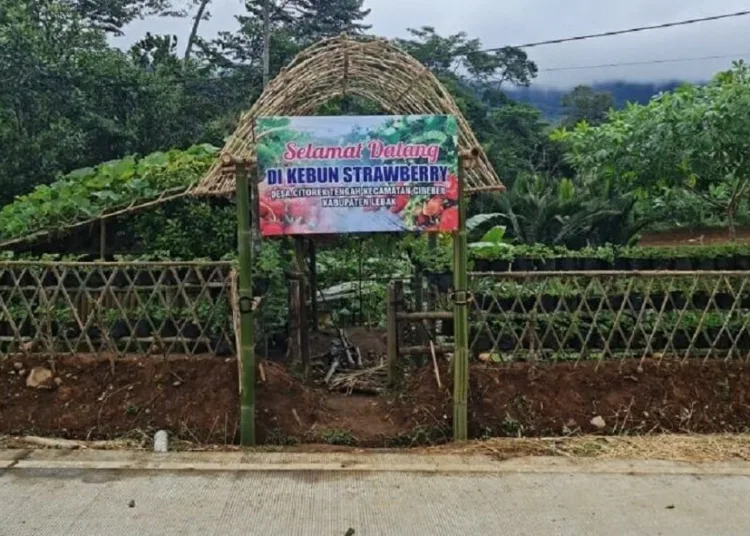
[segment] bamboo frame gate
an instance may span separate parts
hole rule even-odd
[[[383,39],[352,39],[344,35],[321,41],[303,51],[268,85],[249,111],[240,120],[240,124],[222,150],[223,157],[191,191],[191,195],[228,196],[236,194],[238,202],[238,230],[240,236],[251,237],[249,216],[250,206],[246,171],[255,166],[255,151],[257,140],[254,133],[255,118],[263,116],[309,115],[333,98],[356,95],[376,104],[388,113],[396,115],[431,114],[455,116],[459,127],[459,147],[468,152],[462,153],[469,165],[459,172],[460,212],[459,224],[462,229],[456,234],[455,251],[457,274],[454,313],[459,321],[467,317],[466,270],[465,195],[472,192],[505,190],[486,154],[481,150],[474,134],[450,94],[430,70],[412,57]],[[458,342],[455,372],[465,376],[455,383],[454,399],[458,408],[454,414],[456,439],[466,439],[466,409],[465,405],[468,364],[467,342]],[[250,320],[245,320],[241,309],[241,341],[243,373],[248,375],[243,381],[243,413],[250,422],[249,410],[254,394],[247,367],[252,363],[254,372],[254,356],[244,350],[252,336]],[[240,300],[248,299],[251,280],[252,252],[240,238]],[[305,305],[305,281],[303,270],[299,269],[297,295],[301,312]],[[304,351],[307,325],[302,325],[293,335]],[[244,429],[242,444],[252,444],[254,437],[248,429]],[[466,339],[468,333],[464,330],[458,339]],[[248,185],[255,192],[255,180]]]

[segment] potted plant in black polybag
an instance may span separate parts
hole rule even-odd
[[[490,259],[492,271],[507,271],[514,248],[511,244],[505,241],[506,226],[498,226],[493,227],[485,233],[479,241],[470,243],[468,246],[473,256],[484,259]]]
[[[562,246],[556,247],[556,255],[557,259],[556,264],[557,271],[575,271],[581,269],[580,260],[580,255],[578,251],[570,250]]]
[[[653,252],[647,250],[649,248],[637,247],[628,247],[623,250],[622,256],[627,260],[631,270],[638,271],[643,271],[650,270],[652,266],[652,260]]]

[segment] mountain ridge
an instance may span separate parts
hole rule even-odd
[[[629,82],[621,79],[587,84],[596,91],[612,93],[615,108],[622,108],[627,102],[633,102],[645,104],[654,96],[666,91],[671,91],[687,81],[675,80],[663,82]],[[561,119],[564,114],[561,101],[564,96],[571,92],[573,88],[564,88],[535,86],[525,87],[503,88],[506,95],[513,100],[531,105],[539,109],[545,119],[555,122]]]

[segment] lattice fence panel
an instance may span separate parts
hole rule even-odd
[[[233,355],[235,346],[230,299],[230,264],[223,263],[36,263],[9,262],[0,264],[0,355],[17,353],[82,354],[105,355],[110,358],[130,354],[171,355]]]
[[[470,348],[475,355],[482,354],[496,361],[547,359],[590,359],[621,358],[662,359],[715,358],[748,360],[750,353],[750,272],[570,272],[564,273],[535,272],[471,273],[471,285],[474,298],[470,320]]]

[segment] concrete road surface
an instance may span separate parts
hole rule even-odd
[[[0,536],[42,535],[164,535],[363,536],[386,535],[424,536],[489,535],[677,535],[750,535],[750,464],[695,465],[657,462],[631,462],[529,458],[498,462],[485,457],[425,456],[394,454],[283,454],[261,453],[161,454],[122,452],[0,451]]]

